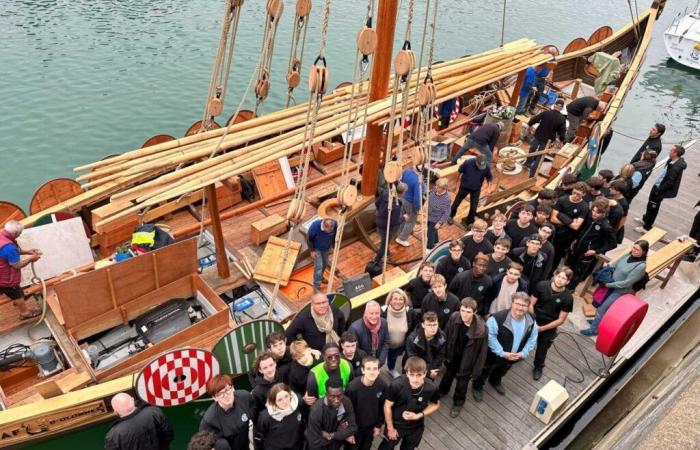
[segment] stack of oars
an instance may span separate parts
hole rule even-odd
[[[118,219],[199,190],[213,183],[247,172],[256,167],[302,150],[306,117],[306,105],[299,105],[234,125],[227,131],[219,129],[128,152],[113,158],[78,167],[75,171],[86,172],[77,179],[86,182],[87,192],[55,207],[63,209],[89,203],[111,195],[112,214],[94,225],[98,228]],[[437,103],[447,100],[518,73],[527,67],[546,61],[550,56],[540,54],[539,47],[531,40],[522,39],[491,51],[434,65],[431,71],[437,92]],[[327,96],[323,101],[313,141],[318,142],[334,137],[345,131],[351,103],[351,88],[347,87]],[[391,98],[371,102],[367,110],[367,122],[381,123],[389,120],[391,112]],[[404,88],[410,89],[410,111],[418,110],[413,97],[415,84],[423,82],[417,78],[417,69]],[[425,74],[426,68],[421,68],[421,74]],[[355,98],[354,102],[366,100]]]

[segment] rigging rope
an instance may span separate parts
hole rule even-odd
[[[298,85],[301,79],[300,73],[302,66],[306,35],[308,27],[308,18],[311,8],[311,0],[297,0],[297,5],[293,28],[292,43],[290,50],[288,69],[286,78],[288,83],[288,87],[286,107],[288,107],[293,100],[296,105],[296,101],[293,95],[293,91]]]
[[[272,295],[272,299],[268,308],[267,317],[272,319],[276,301],[281,283],[281,278],[288,259],[293,237],[303,216],[304,208],[304,201],[307,185],[309,168],[318,115],[328,79],[328,70],[325,55],[330,9],[330,0],[324,0],[322,16],[321,39],[319,55],[312,66],[309,81],[309,87],[311,94],[308,101],[306,123],[301,151],[303,162],[301,173],[297,180],[294,196],[290,202],[287,219],[293,223],[289,232],[278,267],[276,279]],[[318,63],[323,63],[322,68]]]
[[[362,33],[373,33],[371,29],[374,4],[374,0],[369,0],[365,20],[365,26],[358,35],[358,44],[356,49],[349,108],[347,115],[346,135],[341,173],[342,184],[338,191],[338,199],[341,207],[335,239],[331,263],[329,280],[327,284],[327,293],[332,293],[335,274],[348,212],[351,205],[345,204],[348,192],[351,188],[355,190],[350,198],[356,198],[356,186],[351,184],[349,173],[350,162],[352,158],[352,143],[355,131],[358,127],[358,116],[362,103],[356,100],[355,87],[359,86],[359,97],[364,95],[365,81],[371,62],[369,57],[375,49],[366,48],[362,52],[359,40]],[[369,102],[369,97],[365,95],[364,100],[363,117],[359,124],[361,130],[366,129],[367,109]],[[364,138],[360,144],[361,149],[364,144]],[[357,166],[359,175],[359,162]]]
[[[283,11],[283,4],[282,0],[268,0],[266,8],[267,13],[266,18],[261,49],[262,66],[258,70],[255,90],[256,94],[256,103],[254,109],[255,115],[259,115],[262,111],[262,106],[269,93],[270,85],[270,74],[275,40],[280,18]]]

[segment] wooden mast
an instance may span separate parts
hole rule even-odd
[[[378,43],[373,62],[369,98],[370,103],[380,99],[384,99],[388,93],[390,72],[392,67],[393,42],[396,25],[396,20],[399,0],[379,0],[377,14],[377,33]],[[361,192],[365,196],[371,196],[375,194],[378,182],[378,176],[380,168],[381,150],[384,144],[383,126],[377,123],[368,124],[363,162]]]
[[[230,277],[230,271],[225,246],[222,229],[221,218],[219,214],[218,201],[216,193],[215,185],[212,183],[205,188],[206,198],[209,208],[209,212],[212,228],[212,232],[215,242],[216,260],[219,278],[225,279]]]

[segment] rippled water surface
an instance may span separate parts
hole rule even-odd
[[[109,154],[139,147],[150,135],[164,133],[181,136],[190,124],[201,117],[217,43],[223,0],[101,1],[69,0],[1,0],[0,5],[0,147],[2,188],[0,198],[26,207],[35,188],[50,178],[72,176],[72,168]],[[650,124],[660,120],[669,126],[666,142],[675,142],[699,133],[700,75],[668,63],[661,36],[677,11],[689,5],[692,0],[671,0],[655,31],[653,41],[642,72],[615,125],[621,133],[643,138]],[[626,0],[553,1],[509,0],[505,36],[507,41],[526,36],[562,48],[575,37],[586,37],[601,24],[618,28],[630,19]],[[435,58],[447,59],[482,51],[499,45],[501,22],[501,1],[441,0]],[[333,85],[352,78],[355,33],[361,25],[366,3],[354,0],[332,1],[328,55]],[[244,3],[232,77],[232,87],[227,96],[226,117],[232,113],[251,76],[259,52],[265,1],[249,0]],[[282,106],[285,98],[284,74],[286,70],[292,23],[293,0],[285,0],[286,7],[275,52],[272,93],[265,106],[267,112]],[[614,139],[604,163],[616,168],[637,148],[638,142],[620,135]],[[318,51],[321,4],[316,0],[307,40],[306,67]],[[425,2],[418,0],[413,37],[416,49],[422,30]],[[400,20],[396,34],[403,34],[405,20]]]

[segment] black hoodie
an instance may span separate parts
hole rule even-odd
[[[342,402],[339,408],[333,408],[326,403],[327,399],[325,398],[315,402],[311,409],[305,434],[308,444],[309,450],[338,450],[344,447],[345,439],[357,432],[357,428],[355,416],[351,400],[347,397],[343,396]],[[333,439],[329,441],[322,437],[322,430],[333,434]]]
[[[425,296],[431,291],[431,287],[430,282],[425,282],[419,273],[416,277],[407,284],[404,290],[409,296],[411,300],[413,308],[417,309],[421,308],[422,301]]]

